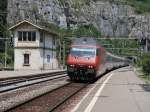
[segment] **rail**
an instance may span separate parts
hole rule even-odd
[[[66,71],[63,71],[59,72],[50,73],[35,75],[29,76],[17,77],[17,79],[13,78],[11,79],[1,80],[0,83],[0,93],[16,89],[27,86],[34,84],[40,83],[46,81],[55,79],[65,77],[67,76]]]

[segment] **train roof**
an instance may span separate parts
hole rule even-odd
[[[82,37],[75,39],[72,43],[72,45],[85,45],[94,46],[99,45],[94,37]]]

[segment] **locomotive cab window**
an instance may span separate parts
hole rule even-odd
[[[73,48],[70,50],[70,54],[73,56],[82,57],[94,57],[96,54],[96,49],[92,48]]]

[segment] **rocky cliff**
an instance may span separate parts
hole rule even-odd
[[[38,23],[42,22],[51,23],[59,26],[65,28],[69,27],[74,28],[78,27],[80,25],[87,25],[92,24],[100,31],[103,36],[127,36],[141,38],[149,37],[150,33],[150,16],[148,15],[139,15],[135,13],[134,8],[122,2],[114,2],[115,0],[104,0],[106,1],[100,0],[8,0],[8,14],[7,18],[9,25],[12,25],[20,21],[25,19]]]

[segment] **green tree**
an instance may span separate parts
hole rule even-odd
[[[0,36],[3,37],[6,35],[7,29],[6,25],[7,23],[6,19],[7,13],[6,14],[7,6],[7,0],[0,0]]]

